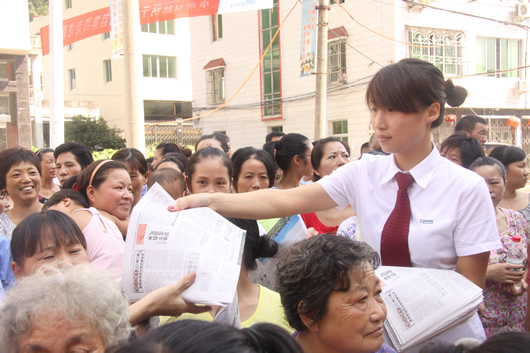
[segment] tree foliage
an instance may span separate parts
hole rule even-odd
[[[34,16],[40,15],[43,16],[48,15],[49,7],[49,1],[47,0],[28,0],[28,4],[30,21],[32,20]]]
[[[72,141],[84,144],[96,151],[101,151],[107,149],[120,149],[125,147],[125,139],[121,138],[120,135],[121,130],[109,127],[106,121],[101,117],[96,120],[79,115],[72,118],[72,121],[65,121],[65,141]]]

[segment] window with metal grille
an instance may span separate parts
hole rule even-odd
[[[342,39],[337,39],[328,42],[328,83],[335,83],[333,82],[345,83],[347,82],[346,75],[346,44]]]
[[[280,61],[280,41],[278,35],[272,43],[261,64],[262,72],[262,85],[263,115],[268,118],[275,117],[281,117],[282,112],[281,101],[281,84]],[[274,6],[270,9],[265,9],[260,11],[261,21],[261,55],[267,49],[278,29],[279,16],[278,9],[278,0],[274,0]]]
[[[206,76],[207,98],[207,104],[216,104],[221,103],[225,101],[224,71],[224,68],[215,68],[217,69],[206,70]]]
[[[520,70],[514,70],[521,66],[521,49],[522,43],[520,40],[512,39],[488,38],[477,38],[476,47],[476,73],[489,73],[485,76],[494,77],[520,77]]]

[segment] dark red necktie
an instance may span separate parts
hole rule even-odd
[[[395,176],[397,180],[399,188],[395,206],[384,226],[381,237],[381,254],[382,264],[386,266],[395,266],[410,267],[412,266],[408,244],[408,238],[411,214],[410,205],[407,189],[414,180],[412,175],[407,173],[398,172]]]

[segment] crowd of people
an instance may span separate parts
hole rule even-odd
[[[359,160],[352,161],[348,144],[332,136],[313,142],[299,133],[270,132],[262,148],[246,147],[233,150],[228,135],[217,133],[202,136],[192,151],[172,143],[160,143],[151,159],[135,148],[123,148],[107,160],[94,161],[89,147],[73,142],[35,152],[16,147],[0,151],[0,344],[5,352],[217,352],[390,353],[396,351],[385,338],[386,305],[382,295],[382,284],[374,271],[380,266],[421,267],[456,271],[484,290],[484,301],[475,316],[406,352],[521,352],[530,344],[530,317],[527,303],[530,196],[523,191],[529,174],[524,150],[514,146],[500,146],[485,154],[488,131],[487,121],[475,115],[463,116],[455,126],[455,133],[436,147],[430,133],[443,122],[445,105],[460,106],[468,92],[445,78],[434,65],[420,60],[406,59],[381,69],[367,86],[366,100],[374,133],[363,148]],[[240,328],[213,323],[221,307],[186,302],[180,294],[194,282],[196,274],[190,273],[132,303],[123,295],[121,286],[127,228],[131,211],[156,182],[176,200],[169,211],[208,206],[246,232],[240,273],[236,291]],[[266,234],[279,218],[299,214],[308,229],[307,239],[296,244],[279,259],[277,287],[269,288],[250,280],[258,258],[278,257],[278,244]],[[515,235],[519,237],[526,257],[521,265],[507,263],[507,251]]]

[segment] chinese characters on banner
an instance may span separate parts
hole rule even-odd
[[[300,77],[308,76],[314,73],[316,54],[316,35],[317,19],[316,0],[303,0],[302,13],[301,43],[300,62]]]
[[[110,14],[109,7],[107,7],[68,19],[63,21],[63,45],[66,46],[80,40],[99,34],[111,31]],[[49,26],[45,26],[40,30],[43,56],[49,54]]]
[[[115,59],[121,58],[123,54],[123,31],[122,8],[122,0],[111,0],[110,12],[111,16],[111,29],[112,47],[112,58]]]

